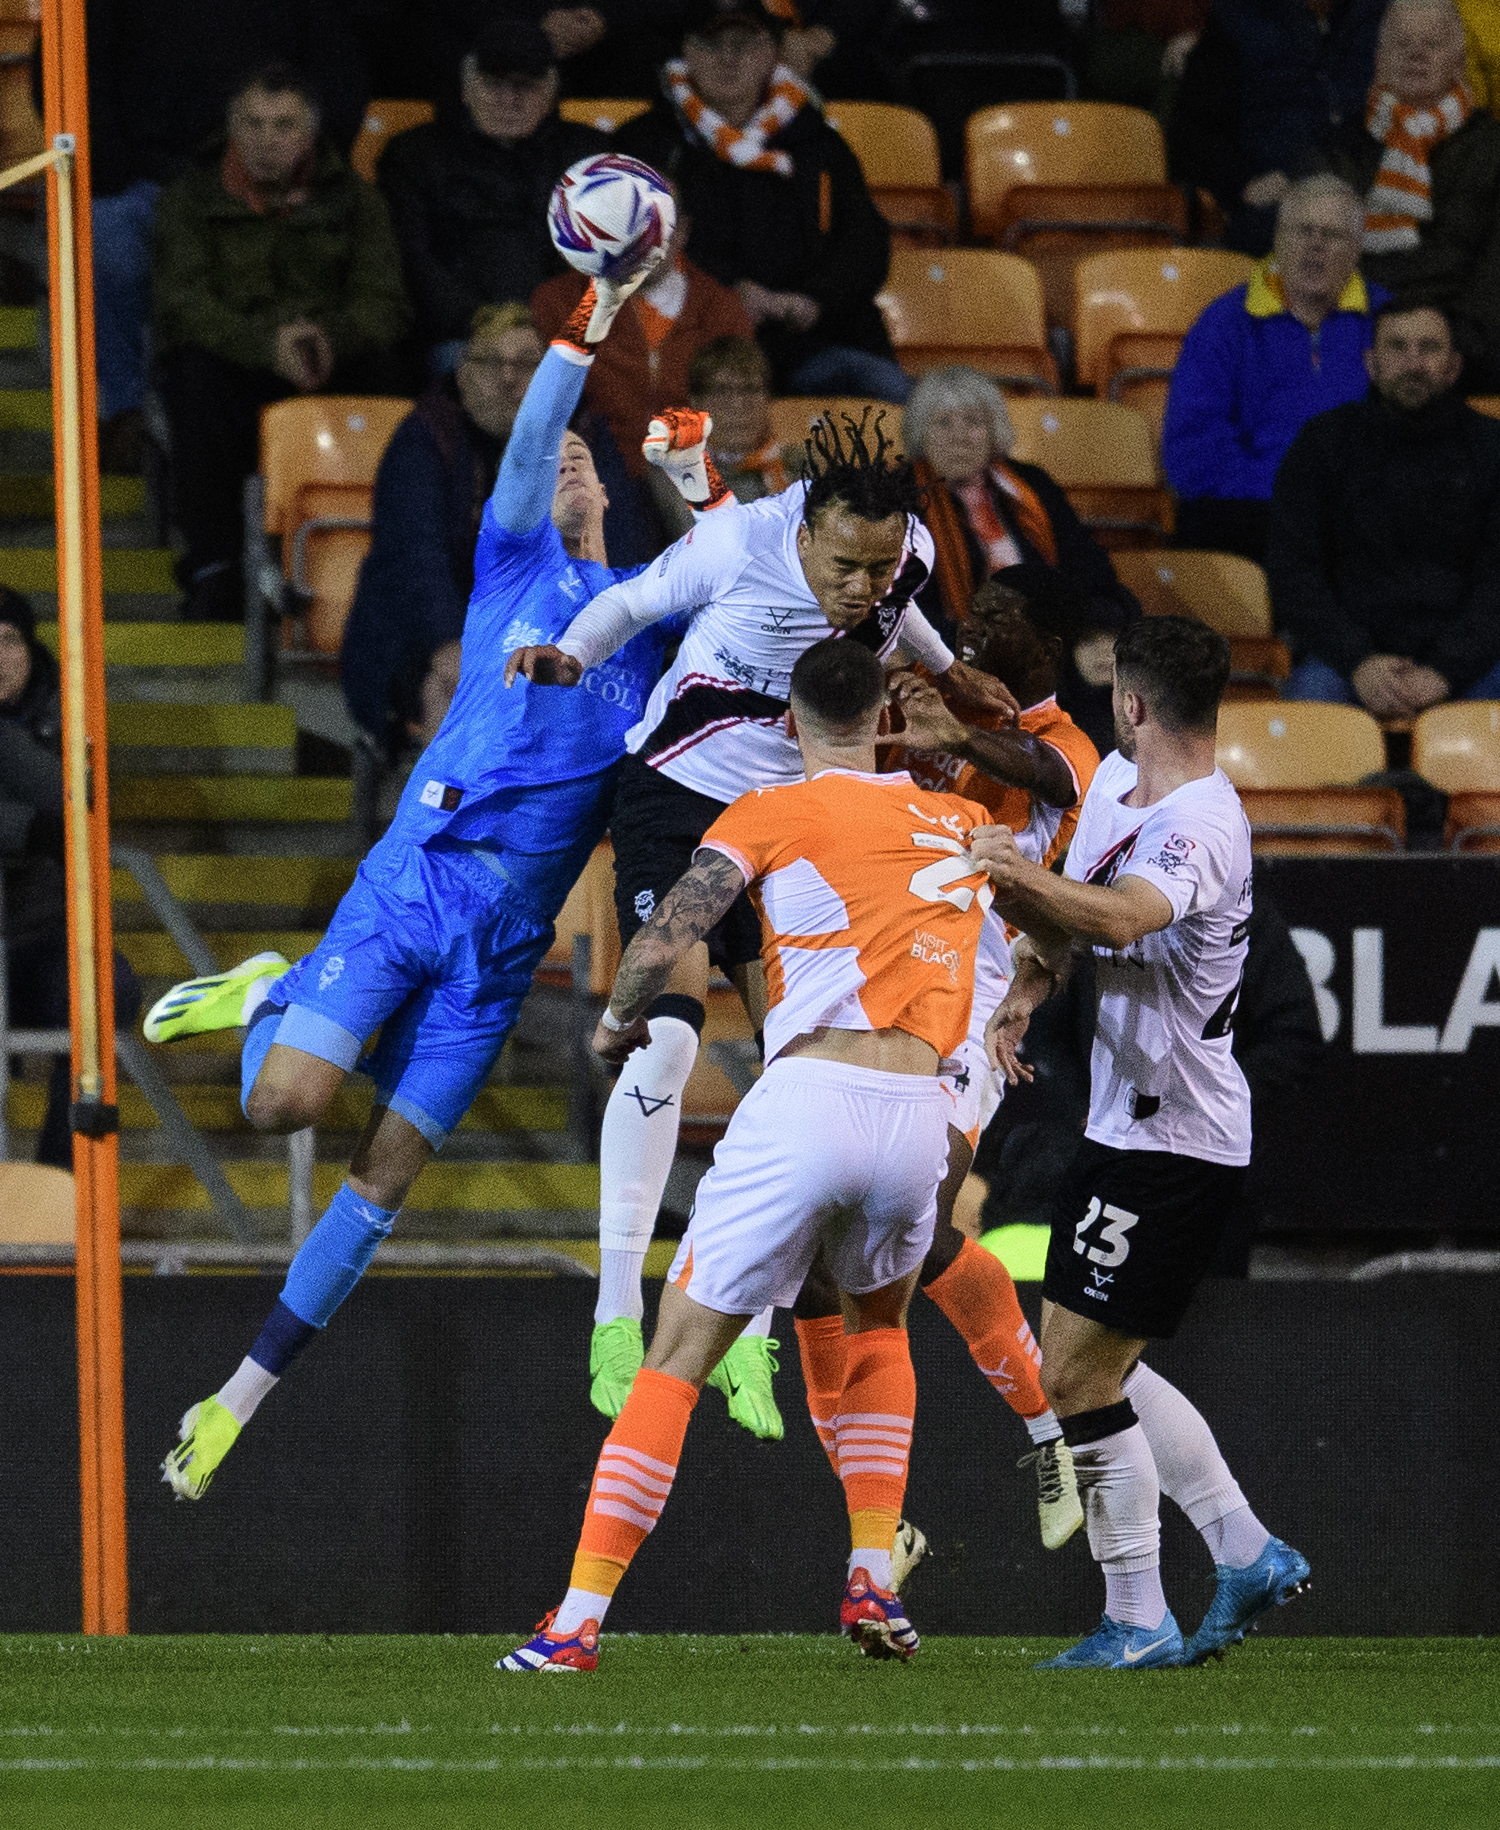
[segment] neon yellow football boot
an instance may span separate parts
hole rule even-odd
[[[198,1500],[204,1496],[215,1473],[240,1433],[241,1425],[216,1397],[210,1397],[189,1408],[181,1421],[179,1442],[162,1462],[162,1476],[178,1499]]]
[[[142,1029],[148,1042],[166,1043],[191,1035],[239,1027],[245,1020],[244,1007],[248,993],[259,980],[278,978],[290,969],[289,962],[276,951],[257,954],[225,972],[179,982],[161,996],[147,1014]]]
[[[784,1436],[784,1424],[773,1395],[772,1378],[780,1366],[773,1353],[781,1344],[777,1340],[757,1335],[741,1335],[732,1345],[706,1382],[725,1394],[731,1418],[759,1439],[765,1441],[781,1441]]]
[[[641,1321],[628,1317],[617,1317],[612,1321],[594,1326],[590,1348],[591,1402],[605,1417],[618,1418],[645,1356]]]

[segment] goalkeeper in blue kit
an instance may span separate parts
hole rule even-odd
[[[244,1025],[241,1104],[257,1130],[286,1134],[319,1122],[348,1074],[358,1066],[374,1080],[375,1103],[343,1184],[293,1260],[282,1292],[248,1355],[220,1391],[189,1408],[162,1472],[179,1497],[198,1500],[258,1404],[352,1289],[391,1228],[415,1178],[463,1116],[492,1069],[553,934],[555,917],[607,826],[625,731],[639,719],[678,629],[653,626],[585,675],[581,691],[503,678],[507,656],[519,646],[554,641],[593,595],[638,571],[608,568],[602,532],[607,499],[584,441],[568,429],[595,352],[624,299],[650,275],[651,261],[624,282],[595,281],[535,373],[518,414],[479,536],[458,688],[438,734],[416,764],[390,829],[363,861],[320,946],[296,964],[261,953],[230,971],[176,985],[149,1012],[144,1031],[155,1042]]]

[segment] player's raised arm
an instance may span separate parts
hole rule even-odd
[[[1121,950],[1171,923],[1179,914],[1163,890],[1140,875],[1122,875],[1109,885],[1075,882],[1032,862],[1021,853],[1009,828],[994,825],[975,832],[970,847],[971,856],[986,869],[995,891],[995,909],[1013,925],[1030,932],[1036,929],[1059,929],[1085,943]]]
[[[968,762],[991,779],[1019,788],[1048,806],[1068,808],[1078,799],[1078,785],[1064,755],[1046,740],[1020,729],[986,732],[965,725],[949,708],[941,695],[931,684],[913,673],[898,673],[890,682],[891,697],[902,713],[904,728],[885,739],[890,744],[914,751],[942,751]]]

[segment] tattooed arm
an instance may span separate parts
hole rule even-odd
[[[631,939],[617,971],[609,1006],[592,1039],[595,1052],[612,1065],[622,1065],[632,1051],[650,1042],[644,1011],[663,992],[678,961],[712,929],[745,887],[746,877],[740,867],[721,851],[701,849],[691,867],[670,890],[648,923]]]

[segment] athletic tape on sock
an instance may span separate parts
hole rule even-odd
[[[1063,1440],[1072,1448],[1091,1443],[1132,1428],[1139,1422],[1136,1413],[1128,1398],[1117,1403],[1061,1419]]]

